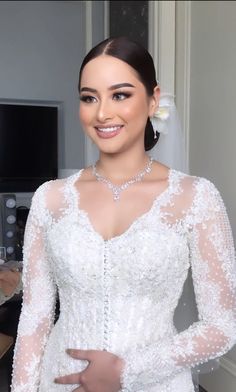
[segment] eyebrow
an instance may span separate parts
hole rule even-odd
[[[118,83],[120,84],[116,84],[109,87],[108,90],[113,90],[125,87],[130,87],[135,88],[135,86],[129,83]],[[84,91],[88,91],[93,93],[97,93],[97,90],[89,87],[84,87],[79,91],[83,92]]]

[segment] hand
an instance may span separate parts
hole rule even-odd
[[[75,392],[118,392],[121,388],[120,381],[120,377],[123,366],[123,360],[117,356],[113,354],[106,351],[90,350],[78,350],[72,349],[66,351],[72,358],[82,360],[87,360],[89,363],[87,367],[82,372],[68,375],[56,378],[54,381],[59,384],[79,384],[81,385],[72,391]]]
[[[0,290],[1,288],[5,296],[9,296],[13,294],[15,291],[19,283],[20,279],[20,272],[12,270],[3,270],[5,271],[0,271]]]

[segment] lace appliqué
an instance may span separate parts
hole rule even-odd
[[[223,202],[214,185],[205,179],[196,178],[171,170],[168,189],[156,199],[149,211],[137,219],[124,234],[106,241],[93,229],[86,213],[79,210],[78,195],[74,190],[74,183],[80,177],[81,171],[65,180],[52,181],[39,188],[34,197],[27,225],[24,253],[24,299],[15,352],[12,392],[66,392],[72,390],[70,385],[58,387],[52,380],[59,375],[74,373],[84,369],[85,364],[70,358],[65,351],[69,347],[87,349],[108,350],[124,359],[125,364],[121,377],[123,391],[136,392],[194,392],[190,369],[208,360],[222,355],[236,343],[236,287],[235,256],[231,230]],[[191,266],[199,320],[183,331],[177,334],[173,321],[174,312],[180,298],[189,267]],[[60,297],[60,318],[54,326],[54,307],[57,289]]]

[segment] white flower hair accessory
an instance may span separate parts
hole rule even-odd
[[[153,159],[177,170],[187,173],[189,172],[188,163],[188,158],[186,144],[185,134],[182,127],[174,99],[174,95],[167,93],[161,93],[159,105],[154,115],[150,119],[153,127],[154,137],[157,138],[157,132],[160,133],[160,137],[154,147],[150,150],[149,154]]]
[[[174,98],[173,94],[163,93],[160,97],[159,106],[157,110],[151,118],[150,116],[150,120],[152,124],[154,133],[154,139],[158,138],[157,137],[157,132],[162,134],[167,135],[168,131],[167,122],[170,116],[171,109],[175,107]]]

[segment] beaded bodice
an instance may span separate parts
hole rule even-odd
[[[83,369],[85,365],[66,356],[65,349],[69,347],[87,349],[109,350],[125,359],[125,366],[121,379],[123,388],[129,391],[148,391],[167,392],[173,377],[194,366],[221,355],[231,348],[236,339],[236,279],[234,245],[226,211],[220,195],[213,184],[206,179],[189,176],[171,169],[168,188],[155,199],[150,209],[135,220],[123,234],[106,240],[94,229],[87,213],[80,208],[74,185],[80,176],[80,172],[66,179],[45,183],[37,191],[33,199],[25,236],[24,257],[24,302],[19,326],[14,363],[12,392],[45,391],[71,391],[71,386],[54,386],[53,378],[60,375],[72,373]],[[200,320],[181,333],[177,333],[173,323],[173,316],[189,270],[191,267]],[[52,325],[57,290],[60,298],[60,316],[55,326]],[[182,385],[178,391],[191,392],[191,384],[185,390]]]

